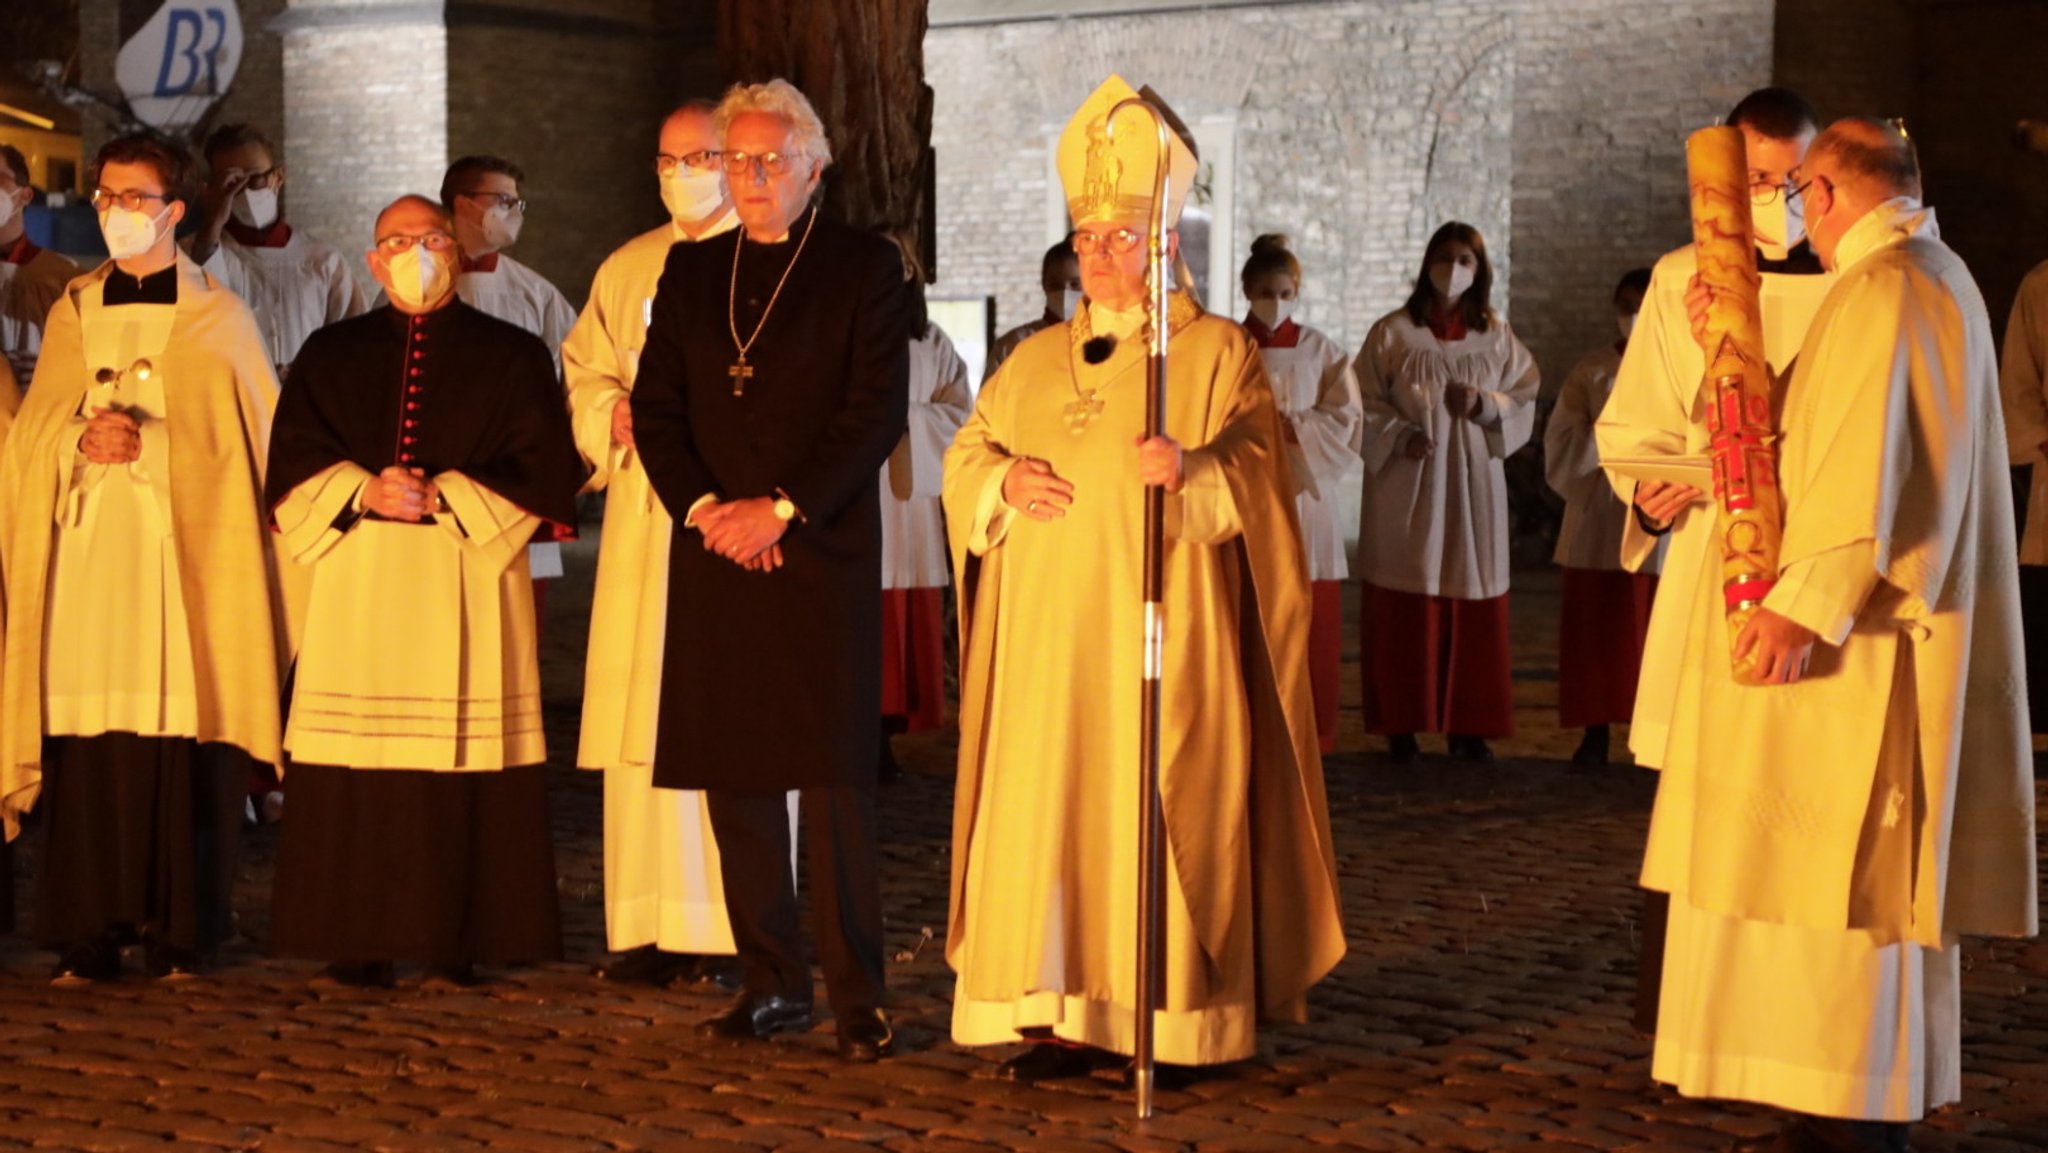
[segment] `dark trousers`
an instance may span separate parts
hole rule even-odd
[[[875,805],[872,787],[803,788],[800,796],[807,875],[820,960],[830,1004],[839,1016],[882,1007],[885,995]],[[784,793],[706,792],[707,807],[720,855],[724,895],[748,993],[810,1001],[812,982],[800,932],[797,898],[791,873],[788,811]]]

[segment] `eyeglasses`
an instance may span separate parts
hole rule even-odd
[[[797,160],[803,159],[805,154],[800,152],[787,154],[773,151],[755,155],[742,152],[724,152],[719,154],[720,162],[727,173],[735,176],[745,174],[752,170],[764,173],[768,177],[780,177],[786,174]]]
[[[242,173],[243,188],[264,188],[271,185],[279,173],[279,168],[273,167],[258,171]]]
[[[1129,229],[1118,229],[1105,233],[1082,231],[1075,233],[1072,242],[1076,254],[1087,255],[1104,250],[1115,255],[1128,254],[1146,239],[1143,234]]]
[[[719,167],[722,154],[719,150],[705,149],[679,155],[658,152],[655,167],[658,174],[664,176],[672,174],[679,166],[695,171],[711,171]]]
[[[91,202],[96,211],[104,212],[115,205],[130,211],[140,211],[147,201],[169,201],[170,197],[165,194],[150,193],[134,189],[117,191],[104,188],[95,188],[91,194]]]
[[[1789,177],[1781,182],[1774,182],[1767,178],[1752,174],[1748,190],[1752,205],[1759,207],[1768,206],[1776,202],[1782,193],[1789,199],[1798,197],[1805,185],[1795,185]]]
[[[457,195],[479,201],[498,208],[509,208],[523,215],[528,206],[528,202],[522,198],[508,194],[485,191],[467,191]]]
[[[375,246],[385,255],[394,257],[401,254],[417,245],[425,248],[431,252],[443,252],[452,249],[456,243],[454,237],[440,230],[417,234],[394,234],[378,238]]]
[[[1829,179],[1817,174],[1806,181],[1788,189],[1788,193],[1793,196],[1803,197],[1806,190],[1815,184]],[[1828,181],[1831,189],[1833,187],[1832,182]]]

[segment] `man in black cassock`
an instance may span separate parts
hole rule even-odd
[[[635,438],[656,491],[682,523],[674,545],[654,782],[658,787],[704,789],[746,987],[731,1007],[699,1028],[706,1037],[751,1038],[809,1026],[812,980],[799,935],[784,792],[799,788],[820,956],[842,1057],[867,1062],[888,1054],[894,1040],[886,1018],[874,806],[881,666],[879,470],[906,428],[908,365],[901,261],[893,244],[820,215],[812,203],[830,151],[820,121],[802,94],[782,80],[730,90],[718,111],[728,182],[743,228],[714,239],[673,248],[661,279],[635,389]]]
[[[454,293],[455,243],[447,212],[424,198],[406,196],[380,214],[369,264],[390,300],[384,308],[317,330],[296,359],[273,432],[266,496],[285,556],[312,569],[312,583],[285,736],[292,800],[280,833],[272,947],[278,955],[330,960],[329,978],[350,985],[387,986],[397,960],[423,960],[448,983],[469,984],[474,962],[501,964],[557,959],[561,950],[552,842],[545,794],[536,630],[525,542],[543,521],[569,526],[584,473],[548,348],[539,338],[463,304]]]

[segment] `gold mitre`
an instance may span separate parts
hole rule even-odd
[[[1142,95],[1118,75],[1112,75],[1092,93],[1070,120],[1059,141],[1057,162],[1072,219],[1076,226],[1093,221],[1143,219],[1151,212],[1158,139],[1150,119],[1134,109],[1118,116],[1113,139],[1106,126],[1108,114],[1121,101]],[[1149,87],[1142,96],[1163,114],[1170,127],[1166,217],[1170,227],[1177,222],[1197,172],[1198,158],[1187,128]]]

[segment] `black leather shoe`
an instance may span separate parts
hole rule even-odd
[[[1487,741],[1482,737],[1457,735],[1453,734],[1448,739],[1448,751],[1451,758],[1457,762],[1477,764],[1492,762],[1494,756]]]
[[[122,973],[119,949],[105,941],[94,941],[68,948],[51,971],[51,985],[59,987],[72,987],[118,979]]]
[[[1588,726],[1580,744],[1572,756],[1572,764],[1582,767],[1603,767],[1609,763],[1610,731],[1608,725]]]
[[[812,1003],[808,1000],[800,1001],[773,995],[764,997],[742,992],[727,1010],[700,1023],[696,1029],[701,1038],[735,1040],[764,1039],[779,1033],[807,1029],[812,1022]]]
[[[1027,1084],[1045,1081],[1089,1076],[1102,1062],[1103,1054],[1098,1050],[1082,1046],[1045,1042],[1031,1044],[1021,1053],[999,1064],[995,1073],[997,1079]]]
[[[652,945],[626,951],[597,968],[595,976],[609,983],[646,985],[660,987],[667,985],[681,975],[688,974],[699,959],[694,955],[666,952]]]
[[[1414,763],[1420,755],[1420,747],[1415,735],[1407,733],[1389,735],[1387,739],[1387,755],[1392,762],[1398,765],[1406,765]]]
[[[872,1063],[890,1055],[893,1051],[894,1033],[885,1014],[880,1009],[868,1009],[839,1017],[836,1027],[838,1053],[842,1059],[853,1062]]]

